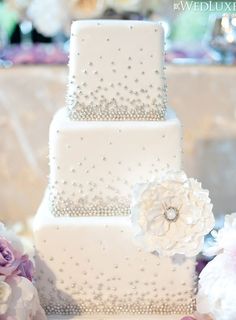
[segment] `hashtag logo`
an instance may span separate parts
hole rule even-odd
[[[178,3],[174,3],[174,9],[175,11],[179,11],[180,9],[180,2]]]

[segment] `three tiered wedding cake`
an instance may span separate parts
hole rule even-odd
[[[49,314],[91,314],[95,316],[101,314],[191,314],[195,307],[195,255],[200,249],[204,236],[214,225],[208,193],[193,179],[188,179],[181,169],[181,124],[173,111],[166,107],[166,88],[164,72],[164,39],[162,27],[159,23],[131,21],[93,21],[73,22],[71,37],[67,106],[57,112],[51,124],[49,143],[50,175],[49,186],[34,221],[37,275],[36,280],[42,304]]]

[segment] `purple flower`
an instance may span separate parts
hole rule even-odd
[[[17,275],[24,277],[31,281],[32,281],[33,278],[34,268],[32,261],[30,260],[29,259],[28,255],[22,255],[20,263],[17,269]]]
[[[18,267],[20,262],[21,254],[15,250],[7,240],[3,238],[0,238],[0,275],[9,276],[14,274]]]
[[[4,238],[0,238],[0,275],[7,276],[5,277],[15,276],[15,275],[24,277],[31,281],[32,281],[34,269],[33,264],[29,259],[28,255],[25,254],[23,255],[18,251],[13,248],[9,241],[8,241]]]
[[[0,266],[2,266],[4,267],[13,261],[14,257],[13,251],[12,248],[8,242],[7,244],[7,241],[2,240],[0,244]]]

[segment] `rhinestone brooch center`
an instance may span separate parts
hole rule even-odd
[[[179,216],[179,210],[177,208],[173,207],[169,207],[165,209],[164,215],[165,219],[170,222],[174,222],[177,221],[177,220]]]

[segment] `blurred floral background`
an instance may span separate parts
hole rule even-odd
[[[67,69],[70,23],[76,19],[128,19],[162,21],[166,34],[166,55],[169,104],[175,109],[184,126],[183,164],[188,174],[201,180],[204,187],[209,189],[214,205],[214,212],[220,221],[223,215],[236,210],[235,192],[236,188],[236,92],[235,88],[236,78],[236,19],[233,11],[226,10],[221,1],[216,0],[211,3],[218,3],[214,10],[198,10],[193,4],[202,1],[180,0],[0,0],[0,220],[9,223],[15,223],[20,221],[26,225],[37,210],[47,184],[48,166],[47,160],[48,148],[48,128],[53,115],[57,109],[64,106],[67,80]],[[175,7],[181,1],[182,8]]]
[[[12,63],[65,63],[67,60],[69,31],[71,22],[76,19],[91,19],[95,18],[118,19],[161,20],[165,27],[167,40],[168,60],[175,63],[182,63],[191,62],[201,63],[222,62],[225,51],[219,40],[229,45],[235,45],[235,32],[236,20],[233,19],[231,27],[226,22],[222,24],[222,31],[218,30],[217,20],[225,13],[224,7],[219,5],[213,10],[197,10],[193,5],[194,1],[186,0],[67,0],[0,0],[0,56],[2,65],[6,66]],[[173,5],[181,1],[182,9]],[[231,40],[226,38],[230,32]],[[216,43],[211,42],[218,36]],[[231,57],[231,63],[235,58]]]

